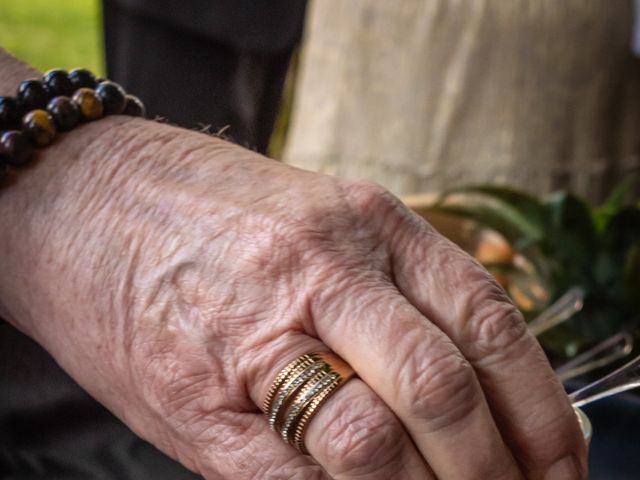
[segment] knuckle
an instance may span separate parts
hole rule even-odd
[[[372,181],[366,180],[357,180],[349,182],[345,182],[345,189],[349,197],[355,201],[359,201],[366,204],[370,201],[386,197],[392,197],[388,190],[382,186]]]
[[[398,248],[406,248],[405,245],[414,238],[416,229],[412,228],[413,223],[417,220],[422,224],[418,231],[424,231],[424,222],[418,217],[398,198],[382,186],[369,181],[343,182],[343,190],[350,222],[350,228],[351,234],[358,238],[361,243],[365,244],[372,239],[377,239],[381,244]]]
[[[492,358],[502,361],[511,359],[524,353],[535,344],[531,335],[521,314],[513,304],[506,298],[491,294],[491,287],[482,289],[469,303],[469,324],[471,331],[470,347],[472,359],[485,360]]]
[[[436,269],[442,273],[446,283],[441,287],[456,294],[454,303],[456,311],[454,316],[459,319],[459,330],[456,335],[464,344],[466,356],[472,362],[494,358],[498,360],[508,360],[523,353],[523,349],[532,348],[535,342],[529,332],[523,317],[502,288],[488,272],[467,255],[455,248],[446,246],[440,248],[434,261]]]
[[[323,441],[323,457],[334,459],[338,466],[337,474],[362,475],[371,475],[378,472],[387,470],[399,456],[399,450],[403,444],[404,431],[394,415],[384,404],[381,400],[367,394],[343,401],[325,430]]]
[[[344,189],[347,200],[351,206],[358,212],[367,213],[378,213],[382,210],[388,210],[392,208],[402,206],[401,202],[390,192],[385,188],[378,184],[367,180],[359,180],[345,183]]]
[[[478,397],[480,390],[472,367],[456,350],[440,348],[438,352],[434,352],[435,348],[422,343],[414,349],[403,366],[398,380],[399,384],[397,390],[401,404],[408,417],[425,422],[428,431],[436,431],[454,424],[469,415],[479,403]]]

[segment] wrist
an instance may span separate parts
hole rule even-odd
[[[0,220],[5,227],[0,230],[0,301],[0,314],[11,323],[39,341],[48,336],[47,327],[58,331],[66,316],[63,297],[73,290],[69,284],[77,281],[68,273],[79,268],[65,268],[82,257],[86,263],[102,255],[99,244],[77,245],[83,238],[95,239],[95,232],[86,235],[88,225],[99,221],[106,232],[118,219],[118,209],[130,208],[125,198],[139,195],[144,188],[151,190],[165,179],[221,178],[214,170],[222,168],[228,173],[239,169],[225,167],[225,163],[235,163],[236,157],[224,142],[156,123],[128,117],[115,116],[88,123],[60,136],[53,144],[39,151],[35,162],[30,167],[18,172],[8,184],[0,185]],[[0,94],[11,95],[22,80],[39,76],[37,72],[0,49]],[[223,152],[213,168],[210,162],[202,162],[203,157],[214,157],[218,151]],[[93,290],[99,295],[99,287]]]
[[[71,272],[77,272],[79,257],[86,264],[92,259],[80,255],[82,249],[100,254],[100,245],[93,239],[80,243],[90,235],[85,234],[96,222],[101,222],[106,231],[117,219],[115,203],[135,189],[136,185],[123,185],[129,180],[133,183],[140,165],[154,159],[154,143],[163,142],[162,138],[154,138],[155,122],[124,116],[109,116],[98,121],[86,123],[69,132],[61,134],[53,144],[39,151],[28,167],[13,172],[6,182],[0,182],[0,221],[4,228],[0,230],[0,272],[7,272],[0,276],[0,315],[14,325],[37,340],[40,334],[48,335],[42,330],[53,324],[60,326],[67,321],[64,314],[56,314],[61,299],[77,280]],[[70,302],[83,303],[70,297]]]
[[[233,152],[247,152],[252,158],[257,156],[220,140],[139,118],[115,116],[86,124],[59,137],[55,143],[40,152],[33,166],[19,172],[12,183],[0,187],[0,222],[6,227],[0,230],[0,272],[7,272],[0,276],[0,314],[11,323],[46,346],[46,337],[63,334],[62,330],[71,325],[73,316],[66,310],[68,302],[77,302],[77,309],[82,308],[80,295],[106,295],[112,285],[94,284],[89,286],[86,279],[79,280],[73,276],[80,270],[96,268],[90,265],[77,266],[78,258],[87,264],[95,263],[100,269],[113,268],[112,276],[126,276],[124,263],[114,258],[113,264],[105,265],[105,259],[123,252],[105,252],[95,230],[100,229],[99,235],[109,236],[137,226],[117,224],[131,218],[130,211],[135,210],[138,216],[145,205],[150,209],[163,207],[153,204],[166,196],[165,188],[192,196],[190,186],[210,177],[207,187],[213,191],[215,182],[224,182],[221,170],[229,175],[238,174],[238,168],[232,168],[239,156]],[[74,282],[85,282],[76,293]],[[94,317],[102,313],[95,311],[85,313]],[[110,307],[101,304],[102,312],[108,312]],[[95,277],[109,278],[103,271]],[[87,239],[92,239],[90,244],[81,244]]]
[[[68,259],[73,255],[70,245],[60,238],[60,233],[67,228],[81,229],[84,219],[79,217],[80,209],[70,209],[70,204],[87,205],[94,201],[94,188],[115,164],[118,159],[100,159],[96,152],[113,149],[112,142],[119,143],[120,130],[135,121],[126,117],[108,117],[94,123],[89,123],[61,136],[53,145],[39,151],[33,164],[15,174],[0,186],[0,221],[3,226],[0,233],[0,315],[18,328],[34,337],[34,324],[39,323],[40,313],[50,308],[45,294],[47,283],[65,282],[64,271],[57,271],[57,278],[51,268],[54,263]]]

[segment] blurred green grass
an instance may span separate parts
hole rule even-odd
[[[104,73],[102,50],[102,32],[99,0],[0,0],[0,45],[11,53],[35,67],[43,71],[53,68],[61,68],[70,69],[78,67],[87,67],[99,75]]]

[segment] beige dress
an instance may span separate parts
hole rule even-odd
[[[631,50],[634,15],[631,0],[314,0],[309,6],[305,39],[285,159],[296,166],[351,178],[370,178],[399,194],[434,191],[460,184],[486,182],[506,184],[541,193],[564,187],[598,200],[616,180],[639,166],[640,130],[639,62]]]

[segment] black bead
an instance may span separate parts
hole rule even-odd
[[[122,112],[124,115],[144,117],[146,113],[144,105],[141,100],[137,96],[127,94],[125,98],[126,98],[126,103],[124,111]]]
[[[62,131],[66,131],[70,130],[80,122],[81,116],[78,108],[75,103],[73,103],[69,97],[63,96],[59,96],[52,99],[47,106],[47,111],[52,117],[58,129]]]
[[[49,93],[50,97],[61,96],[71,96],[75,90],[67,72],[64,70],[57,69],[48,71],[43,77],[42,82]]]
[[[12,130],[4,133],[0,138],[0,156],[6,164],[16,167],[25,165],[30,159],[33,153],[33,149],[28,138],[22,131]]]
[[[126,93],[119,84],[109,81],[102,81],[96,88],[95,92],[102,100],[104,107],[104,114],[107,115],[121,114],[124,110],[126,105]]]
[[[20,124],[22,115],[22,111],[16,99],[12,97],[0,96],[0,132],[17,128]]]
[[[68,75],[70,80],[74,87],[74,91],[80,88],[90,88],[94,89],[97,85],[97,81],[94,75],[89,70],[83,69],[73,69]]]
[[[26,111],[34,109],[45,108],[50,98],[50,96],[42,83],[37,80],[26,80],[21,82],[18,89],[17,99],[21,107]]]

